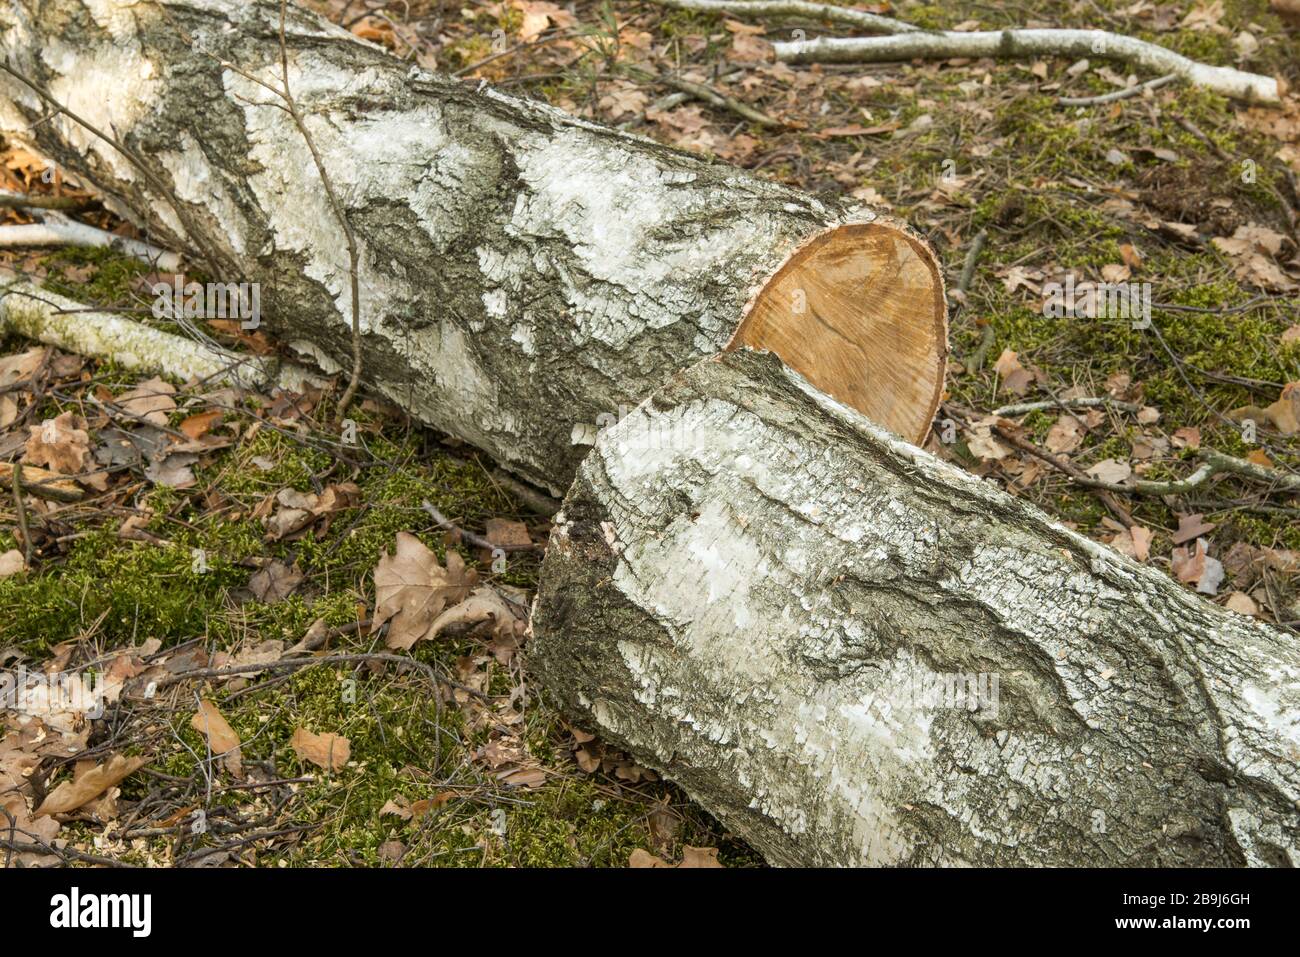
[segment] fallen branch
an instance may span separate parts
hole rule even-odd
[[[1131,482],[1111,482],[1093,478],[1066,459],[1043,450],[1011,429],[993,423],[989,428],[991,433],[1019,450],[1035,456],[1062,472],[1082,487],[1114,493],[1162,496],[1184,494],[1201,486],[1215,476],[1221,474],[1234,474],[1287,490],[1300,491],[1300,475],[1270,469],[1206,448],[1199,449],[1198,456],[1203,462],[1193,473],[1182,479],[1165,481],[1136,479]]]
[[[790,63],[854,63],[966,57],[1012,58],[1041,56],[1096,57],[1122,61],[1160,73],[1170,73],[1224,96],[1250,102],[1278,103],[1280,93],[1275,78],[1199,63],[1158,45],[1105,31],[1061,29],[1014,29],[1001,31],[912,33],[866,38],[822,38],[773,44],[778,61]]]
[[[84,496],[82,489],[70,478],[36,466],[5,462],[0,462],[0,482],[9,481],[16,484],[20,481],[22,491],[40,498],[61,503],[69,503],[81,500]],[[20,469],[23,474],[20,480],[15,478]]]
[[[83,198],[51,196],[42,194],[29,194],[17,193],[6,190],[0,190],[0,208],[27,208],[69,211],[82,209],[89,205],[91,201]]]
[[[535,514],[549,518],[557,512],[561,505],[560,501],[518,480],[502,469],[496,467],[491,474],[491,479],[503,486],[525,507]]]
[[[0,272],[0,331],[10,331],[79,355],[111,359],[127,368],[173,377],[182,381],[201,380],[260,390],[272,386],[295,392],[323,384],[323,380],[299,366],[266,357],[240,356],[220,352],[209,346],[106,312],[95,312],[74,301],[39,288],[30,283]]]
[[[724,94],[707,85],[664,74],[657,75],[644,71],[631,69],[627,71],[644,80],[658,83],[669,86],[689,96],[730,111],[744,119],[766,128],[784,128],[786,124],[735,98]]]
[[[144,262],[158,270],[166,272],[177,272],[181,266],[179,255],[141,241],[120,236],[92,226],[68,220],[60,222],[51,220],[46,222],[0,226],[0,247],[11,248],[19,247],[70,246],[93,248],[111,248]]]

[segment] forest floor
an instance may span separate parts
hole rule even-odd
[[[77,476],[70,502],[7,486],[0,500],[0,668],[102,674],[115,699],[101,719],[0,717],[0,850],[8,866],[74,862],[195,866],[760,864],[758,857],[672,786],[563,720],[530,683],[521,625],[454,614],[441,635],[405,649],[371,626],[398,548],[447,585],[450,607],[481,582],[522,620],[536,580],[547,510],[470,448],[412,426],[396,410],[368,401],[356,408],[357,441],[342,443],[331,425],[333,394],[259,396],[159,380],[13,338],[0,339],[0,475],[16,461]],[[1237,612],[1300,628],[1300,500],[1258,480],[1224,476],[1177,495],[1095,491],[1079,475],[1129,484],[1188,476],[1203,446],[1282,472],[1300,471],[1300,251],[1295,230],[1300,166],[1300,100],[1251,109],[1179,83],[1110,103],[1066,107],[1059,98],[1104,95],[1134,82],[1124,64],[1053,59],[788,68],[772,61],[771,41],[852,31],[821,22],[693,14],[643,2],[362,4],[308,4],[404,57],[727,162],[788,185],[888,207],[926,233],[945,263],[954,306],[948,391],[929,448]],[[1262,1],[1025,3],[897,3],[890,15],[921,26],[968,29],[1019,26],[1094,27],[1148,39],[1198,59],[1300,81],[1300,35]],[[151,268],[105,250],[0,250],[0,263],[82,303],[149,319]],[[1069,274],[1077,281],[1150,284],[1150,321],[1045,315],[1044,296]],[[81,195],[13,147],[0,155],[4,189]],[[216,325],[207,333],[254,352],[275,348],[265,337]],[[93,203],[77,218],[129,234],[132,229]],[[502,558],[470,544],[458,529],[517,546]],[[712,103],[681,93],[679,78],[722,94]],[[1079,398],[1103,400],[1071,414],[1052,404]],[[147,449],[175,439],[186,450],[151,457]],[[737,103],[766,113],[768,125],[738,114]],[[958,278],[983,233],[966,289]],[[3,222],[31,222],[25,210],[5,209]],[[442,526],[421,506],[427,499],[455,528]],[[1021,414],[1004,407],[1028,401],[1045,407]]]

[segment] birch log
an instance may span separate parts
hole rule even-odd
[[[744,350],[705,361],[686,371],[599,439],[556,518],[534,611],[531,661],[549,691],[580,720],[673,780],[776,864],[798,865],[1300,865],[1300,638],[1216,607],[1167,577],[1067,530],[1028,505],[888,434],[816,390],[769,355]]]
[[[923,438],[938,400],[947,346],[942,282],[933,255],[915,234],[868,211],[792,191],[730,167],[568,116],[550,107],[416,69],[306,11],[289,6],[285,50],[289,90],[357,240],[365,382],[423,422],[475,444],[516,471],[561,494],[596,433],[680,368],[738,342],[774,349],[819,386],[912,441]],[[163,245],[200,252],[213,281],[259,283],[266,327],[332,371],[350,366],[352,297],[348,250],[306,138],[275,91],[283,89],[279,3],[238,0],[4,0],[0,5],[0,53],[22,78],[143,160],[148,172],[16,78],[0,74],[0,131],[54,161],[124,215],[136,213]]]

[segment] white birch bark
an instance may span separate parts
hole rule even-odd
[[[774,863],[797,865],[1300,865],[1300,638],[1216,607],[1167,577],[1065,529],[1034,508],[876,428],[766,355],[743,350],[703,362],[682,374],[598,440],[559,513],[541,574],[530,659],[550,692],[574,715],[680,785]]]
[[[602,419],[613,420],[677,370],[726,346],[753,295],[801,243],[842,223],[874,219],[874,214],[782,188],[733,168],[565,115],[553,108],[418,70],[291,4],[286,32],[289,86],[358,238],[365,382],[421,421],[477,445],[514,470],[561,494]],[[54,161],[125,214],[139,213],[165,246],[208,251],[217,282],[260,282],[267,329],[333,372],[351,365],[351,296],[345,240],[300,131],[266,84],[281,87],[279,3],[236,0],[5,0],[0,6],[0,56],[69,109],[146,158],[170,195],[161,195],[126,157],[64,114],[53,116],[37,95],[12,77],[0,75],[0,131]]]
[[[897,61],[918,58],[1059,56],[1066,57],[1099,57],[1123,61],[1158,73],[1172,73],[1193,84],[1231,98],[1252,102],[1277,103],[1281,96],[1276,78],[1197,62],[1157,44],[1106,31],[1067,29],[1011,29],[999,31],[954,32],[912,32],[879,37],[849,38],[820,37],[816,39],[774,43],[776,59],[789,63],[851,63]]]

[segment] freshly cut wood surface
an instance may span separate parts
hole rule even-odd
[[[879,222],[843,226],[819,235],[798,249],[757,296],[730,345],[771,351],[824,392],[912,442],[922,444],[940,401],[948,346],[942,277],[933,254],[923,241],[895,223]]]

